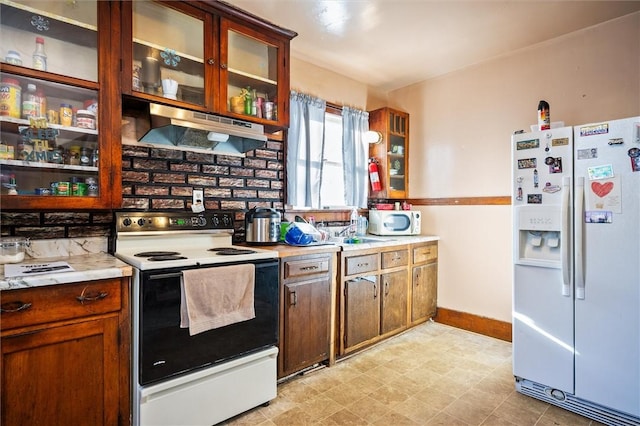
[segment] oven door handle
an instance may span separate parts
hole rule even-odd
[[[174,278],[179,278],[183,277],[181,272],[176,272],[178,273],[170,273],[162,274],[150,275],[149,278],[151,280],[161,279]]]

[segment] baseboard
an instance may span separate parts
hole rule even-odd
[[[510,323],[497,320],[468,313],[456,311],[444,308],[438,307],[436,316],[434,317],[434,321],[444,324],[492,337],[511,342],[512,340],[512,324]]]

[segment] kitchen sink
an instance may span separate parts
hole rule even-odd
[[[387,238],[365,237],[354,237],[352,238],[346,238],[341,242],[337,244],[365,244],[380,243],[384,243],[395,240]]]

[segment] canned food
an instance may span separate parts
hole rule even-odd
[[[89,129],[95,129],[96,127],[95,113],[88,110],[78,110],[76,116],[76,126],[80,128]]]
[[[70,187],[70,183],[68,182],[58,182],[56,195],[64,196],[68,196],[71,192]]]
[[[3,78],[0,83],[0,116],[7,116],[15,118],[20,118],[21,112],[21,94],[22,90],[18,81],[11,78]]]
[[[86,196],[88,193],[88,185],[85,183],[79,182],[77,183],[73,183],[72,186],[72,195],[77,196]]]
[[[52,189],[43,187],[41,188],[35,188],[35,194],[37,195],[41,195],[46,196],[51,195],[51,190]]]
[[[47,120],[49,124],[59,124],[59,112],[53,109],[49,109],[47,112]]]
[[[93,183],[91,184],[87,184],[88,188],[87,187],[88,195],[91,196],[98,196],[98,187],[97,183]]]

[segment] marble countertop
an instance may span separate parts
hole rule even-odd
[[[64,272],[54,273],[24,277],[5,277],[4,272],[4,265],[0,265],[0,290],[8,290],[50,285],[70,283],[131,276],[132,274],[132,267],[121,261],[108,253],[101,252],[80,255],[34,258],[29,259],[21,264],[28,264],[57,262],[61,261],[66,262],[75,270],[71,272]]]

